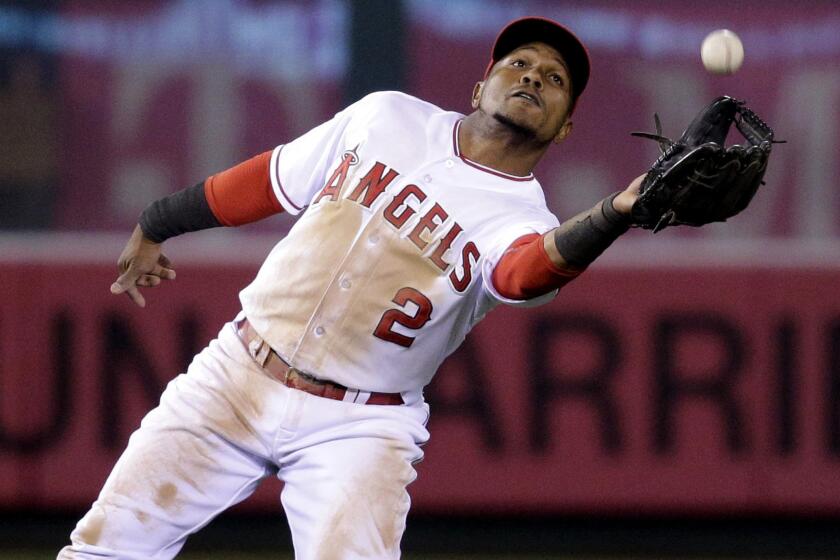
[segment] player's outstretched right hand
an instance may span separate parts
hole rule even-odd
[[[111,293],[116,294],[126,293],[132,301],[141,307],[145,307],[145,299],[137,287],[154,287],[160,284],[161,280],[171,280],[176,277],[176,273],[171,267],[171,261],[161,252],[161,244],[153,242],[145,238],[141,229],[138,224],[118,260],[119,276],[110,288]]]

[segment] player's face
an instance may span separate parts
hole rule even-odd
[[[571,129],[571,122],[568,118],[571,104],[571,87],[570,76],[566,62],[558,51],[544,43],[536,42],[526,44],[516,49],[495,64],[486,80],[474,96],[473,105],[485,113],[534,137],[540,142],[561,141]]]

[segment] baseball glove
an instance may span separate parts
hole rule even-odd
[[[632,225],[657,232],[668,226],[679,225],[701,226],[711,222],[724,221],[745,209],[761,184],[773,143],[773,130],[741,101],[722,95],[697,114],[692,122],[677,141],[662,136],[659,118],[655,114],[656,134],[634,132],[632,135],[653,139],[659,142],[662,154],[654,163],[643,180],[638,198],[631,210]],[[747,141],[747,146],[735,144],[727,148],[724,144],[732,122]]]

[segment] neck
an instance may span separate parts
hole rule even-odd
[[[496,170],[513,175],[526,176],[531,173],[551,143],[539,142],[530,132],[526,130],[477,110],[463,119],[459,131],[459,145],[462,153],[466,158]]]

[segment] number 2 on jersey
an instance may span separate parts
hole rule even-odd
[[[408,302],[414,303],[418,308],[412,316],[400,309],[389,309],[384,312],[373,334],[380,339],[408,348],[412,345],[415,337],[403,335],[392,330],[395,322],[409,329],[416,330],[421,328],[430,320],[433,307],[432,302],[422,293],[412,287],[404,287],[397,292],[392,301],[404,309]]]

